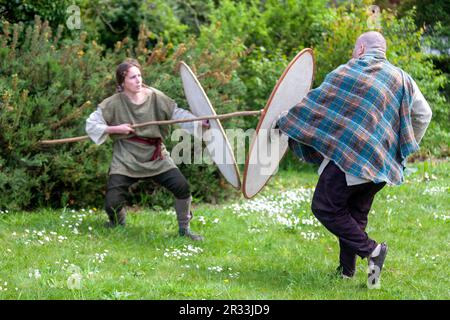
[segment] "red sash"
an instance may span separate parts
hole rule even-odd
[[[163,160],[164,158],[161,152],[161,148],[162,140],[161,138],[150,138],[134,136],[127,139],[128,140],[154,146],[156,147],[150,160],[151,161],[157,160],[158,159]]]

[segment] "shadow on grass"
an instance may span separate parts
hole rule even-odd
[[[163,225],[159,224],[151,225],[139,223],[127,222],[127,226],[107,227],[105,225],[106,219],[102,220],[98,218],[95,222],[91,223],[92,230],[92,234],[107,241],[111,240],[116,241],[119,237],[123,244],[141,245],[162,244],[170,246],[173,245],[177,245],[183,243],[195,243],[186,238],[178,236],[178,229],[176,221],[164,223]],[[166,231],[161,229],[167,226]]]
[[[284,299],[286,295],[295,298],[307,299],[324,298],[324,294],[331,293],[330,296],[343,289],[351,291],[366,292],[367,288],[366,283],[362,283],[357,279],[343,279],[337,276],[333,270],[293,270],[289,271],[281,269],[274,270],[272,267],[267,269],[247,271],[241,271],[240,282],[255,289],[255,291],[263,295],[270,292],[272,296],[266,297],[270,299],[277,299],[277,296],[272,295],[279,293]]]

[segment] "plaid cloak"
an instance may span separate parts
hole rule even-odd
[[[308,162],[320,164],[325,156],[331,159],[346,173],[378,183],[399,184],[403,183],[403,171],[406,157],[419,148],[414,136],[411,120],[411,112],[413,92],[412,80],[405,72],[389,63],[380,53],[368,53],[357,59],[352,59],[346,64],[342,65],[330,73],[319,87],[309,92],[301,102],[289,110],[287,114],[279,119],[278,126],[282,132],[289,136],[289,146],[298,157]]]

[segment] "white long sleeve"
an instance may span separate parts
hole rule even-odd
[[[105,131],[108,126],[105,121],[103,117],[101,109],[97,108],[98,109],[91,114],[86,121],[86,132],[93,142],[99,145],[105,142],[108,136],[108,135]],[[200,120],[193,122],[187,122],[178,124],[181,128],[196,137],[201,138],[202,136],[202,129]],[[187,110],[179,108],[176,106],[172,115],[172,120],[188,119],[195,118],[195,116]]]
[[[88,135],[95,144],[99,145],[105,142],[108,136],[108,135],[105,131],[108,126],[104,119],[100,108],[96,108],[98,109],[91,114],[86,121],[86,125],[85,130]]]
[[[421,92],[417,85],[413,79],[414,94],[413,98],[413,102],[411,112],[411,117],[414,134],[417,143],[419,143],[423,137],[426,131],[431,120],[432,115],[432,111],[428,103]]]
[[[190,122],[178,123],[178,124],[181,128],[194,136],[200,139],[202,138],[202,130],[201,121],[192,121],[194,122]],[[195,118],[197,117],[187,110],[181,108],[175,107],[174,111],[172,115],[172,120],[190,119]]]

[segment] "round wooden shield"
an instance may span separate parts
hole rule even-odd
[[[212,160],[217,166],[223,176],[235,189],[241,189],[241,182],[238,167],[232,149],[219,120],[214,119],[209,121],[211,126],[203,135],[208,152]],[[216,113],[201,85],[191,69],[184,62],[180,62],[180,73],[185,94],[192,113],[197,117],[206,116],[215,116]]]
[[[261,116],[246,159],[243,181],[243,193],[246,198],[251,198],[261,191],[270,179],[273,174],[278,170],[279,163],[285,154],[288,147],[286,136],[281,137],[270,130],[273,123],[278,117],[282,113],[288,110],[301,101],[311,88],[314,75],[314,61],[312,49],[306,48],[297,54],[295,58],[291,61],[276,84],[264,109],[264,114]]]

